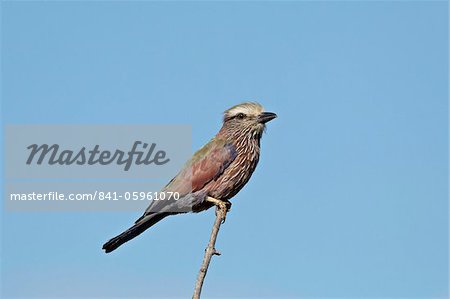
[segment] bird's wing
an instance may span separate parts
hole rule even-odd
[[[211,181],[217,179],[236,157],[237,154],[235,146],[222,139],[215,137],[209,142],[194,154],[179,173],[163,188],[163,192],[178,192],[180,198],[200,190]],[[151,205],[145,211],[144,216],[162,209],[170,202],[168,201],[153,201]]]

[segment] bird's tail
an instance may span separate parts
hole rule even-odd
[[[104,244],[102,248],[106,254],[113,251],[123,244],[136,237],[149,228],[161,220],[171,214],[169,213],[155,213],[153,214],[143,216],[136,221],[135,224],[128,229],[117,236],[111,239]]]

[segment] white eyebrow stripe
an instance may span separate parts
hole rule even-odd
[[[247,107],[238,106],[240,107],[235,107],[235,108],[229,111],[230,115],[236,115],[240,113],[249,114],[253,113],[252,112],[252,110]]]
[[[235,106],[225,111],[225,115],[228,117],[233,117],[241,113],[248,115],[259,115],[262,111],[263,113],[263,108],[260,104],[254,103],[244,103]]]

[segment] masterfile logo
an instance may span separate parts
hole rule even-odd
[[[45,179],[52,178],[92,178],[96,179],[115,178],[155,178],[166,179],[170,176],[175,175],[191,155],[191,127],[186,125],[57,125],[8,125],[5,132],[5,154],[6,178],[14,179],[33,178]]]
[[[60,151],[60,146],[57,144],[50,145],[46,144],[39,145],[33,144],[26,148],[30,150],[30,154],[26,162],[29,166],[33,162],[39,165],[43,163],[50,165],[60,164],[58,165],[70,165],[74,164],[81,165],[95,165],[93,164],[108,165],[115,162],[118,165],[124,165],[124,170],[128,171],[133,163],[137,165],[148,165],[152,164],[157,165],[163,165],[171,161],[166,156],[166,151],[162,150],[156,150],[156,143],[149,144],[141,141],[135,141],[130,151],[126,152],[118,149],[114,151],[105,150],[101,151],[99,144],[95,145],[93,149],[89,150],[83,147],[77,151],[67,149]]]

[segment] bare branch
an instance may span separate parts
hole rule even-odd
[[[222,254],[215,249],[215,245],[218,233],[220,229],[221,224],[225,222],[227,211],[228,213],[229,207],[223,202],[219,203],[215,202],[216,204],[216,217],[211,234],[208,246],[207,246],[203,260],[197,279],[195,286],[194,293],[192,299],[200,299],[200,295],[206,274],[213,255],[220,255]]]

